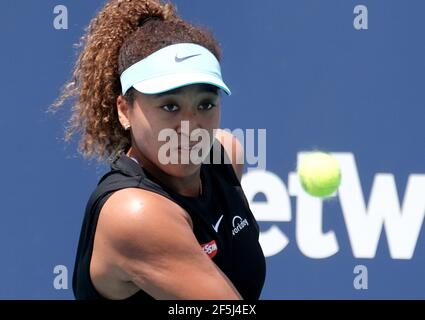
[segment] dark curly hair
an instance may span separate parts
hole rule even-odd
[[[169,45],[187,42],[199,44],[207,48],[220,60],[220,50],[217,42],[210,31],[202,27],[195,26],[183,20],[177,15],[175,7],[171,4],[164,4],[157,0],[109,0],[101,11],[93,18],[82,37],[79,45],[82,49],[75,64],[71,78],[64,86],[60,96],[48,110],[55,113],[68,99],[73,98],[72,111],[65,133],[65,141],[69,141],[76,132],[81,134],[78,150],[83,156],[89,158],[93,157],[100,161],[110,160],[119,151],[128,148],[131,144],[130,132],[123,129],[118,119],[116,104],[117,97],[121,94],[120,75],[125,69],[156,51]],[[133,91],[129,90],[125,97],[128,102],[133,103]]]

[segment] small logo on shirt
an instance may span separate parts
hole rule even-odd
[[[244,228],[249,225],[247,219],[243,219],[239,216],[235,216],[232,221],[232,225],[234,229],[232,231],[232,236],[234,236],[238,233]]]
[[[221,215],[221,216],[215,225],[213,225],[214,230],[217,232],[218,232],[218,229],[220,224],[223,217],[223,215]]]
[[[201,246],[203,251],[211,258],[212,258],[217,254],[218,248],[215,240],[213,240],[205,244],[202,244]]]

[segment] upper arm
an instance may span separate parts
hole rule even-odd
[[[157,299],[239,299],[240,295],[229,280],[202,249],[193,232],[183,209],[173,202],[157,194],[139,189],[132,189],[127,195],[119,194],[111,196],[109,204],[102,213],[98,223],[107,246],[108,261],[138,287]]]
[[[216,130],[216,138],[223,146],[231,161],[234,170],[240,182],[244,168],[244,149],[242,145],[238,139],[234,135],[227,131],[220,129]]]

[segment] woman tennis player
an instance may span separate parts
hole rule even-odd
[[[243,168],[236,159],[243,157],[243,148],[231,134],[218,129],[220,120],[220,90],[230,95],[230,90],[222,80],[219,61],[220,57],[218,44],[210,33],[181,19],[171,4],[163,4],[155,0],[113,0],[108,2],[91,22],[82,41],[82,51],[76,63],[72,79],[64,88],[62,95],[54,107],[62,106],[67,98],[74,97],[75,102],[66,137],[70,138],[75,132],[81,132],[80,150],[86,157],[93,157],[110,162],[111,170],[102,177],[88,201],[80,236],[73,277],[73,289],[76,299],[259,299],[265,277],[265,259],[258,241],[259,229],[239,183]],[[182,160],[182,155],[199,147],[197,142],[182,143],[192,132],[202,129],[212,137],[202,141],[207,150],[201,163],[164,162],[162,148],[169,142],[159,138],[164,129],[172,130],[177,134],[178,142],[168,153]]]

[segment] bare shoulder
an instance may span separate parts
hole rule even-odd
[[[124,299],[141,289],[132,282],[131,276],[128,271],[129,257],[132,251],[139,251],[144,248],[156,248],[155,243],[156,239],[167,236],[167,223],[172,222],[181,225],[190,230],[193,228],[191,219],[187,212],[170,200],[158,194],[141,189],[127,188],[114,192],[104,204],[99,215],[90,266],[90,273],[91,279],[98,292],[105,297],[111,299]]]
[[[239,140],[231,133],[225,130],[221,129],[217,129],[215,137],[223,146],[231,161],[236,174],[240,181],[243,172],[244,166],[244,150],[243,146]]]
[[[138,231],[141,224],[144,228],[148,226],[152,226],[164,219],[178,221],[186,224],[192,227],[192,222],[187,212],[181,207],[174,202],[168,199],[163,196],[153,192],[137,188],[127,188],[115,192],[106,202],[102,208],[99,220],[99,227],[105,227],[106,232],[113,231],[113,234],[118,234],[115,232],[131,232],[132,227],[136,226]]]
[[[99,218],[96,234],[104,235],[117,250],[122,250],[126,245],[135,243],[135,240],[141,239],[146,244],[154,244],[157,239],[168,235],[169,231],[168,227],[172,225],[178,225],[191,231],[193,227],[191,218],[185,210],[174,202],[157,193],[137,188],[127,188],[115,192],[106,202],[102,208]]]
[[[103,207],[100,214],[95,238],[95,242],[90,273],[96,288],[106,297],[119,299],[127,297],[141,289],[158,299],[186,298],[190,299],[214,297],[218,294],[230,297],[237,297],[233,287],[206,254],[202,250],[193,232],[190,218],[186,211],[174,202],[156,193],[140,189],[131,188],[118,191],[111,196]],[[204,285],[192,285],[201,279],[205,281]]]

